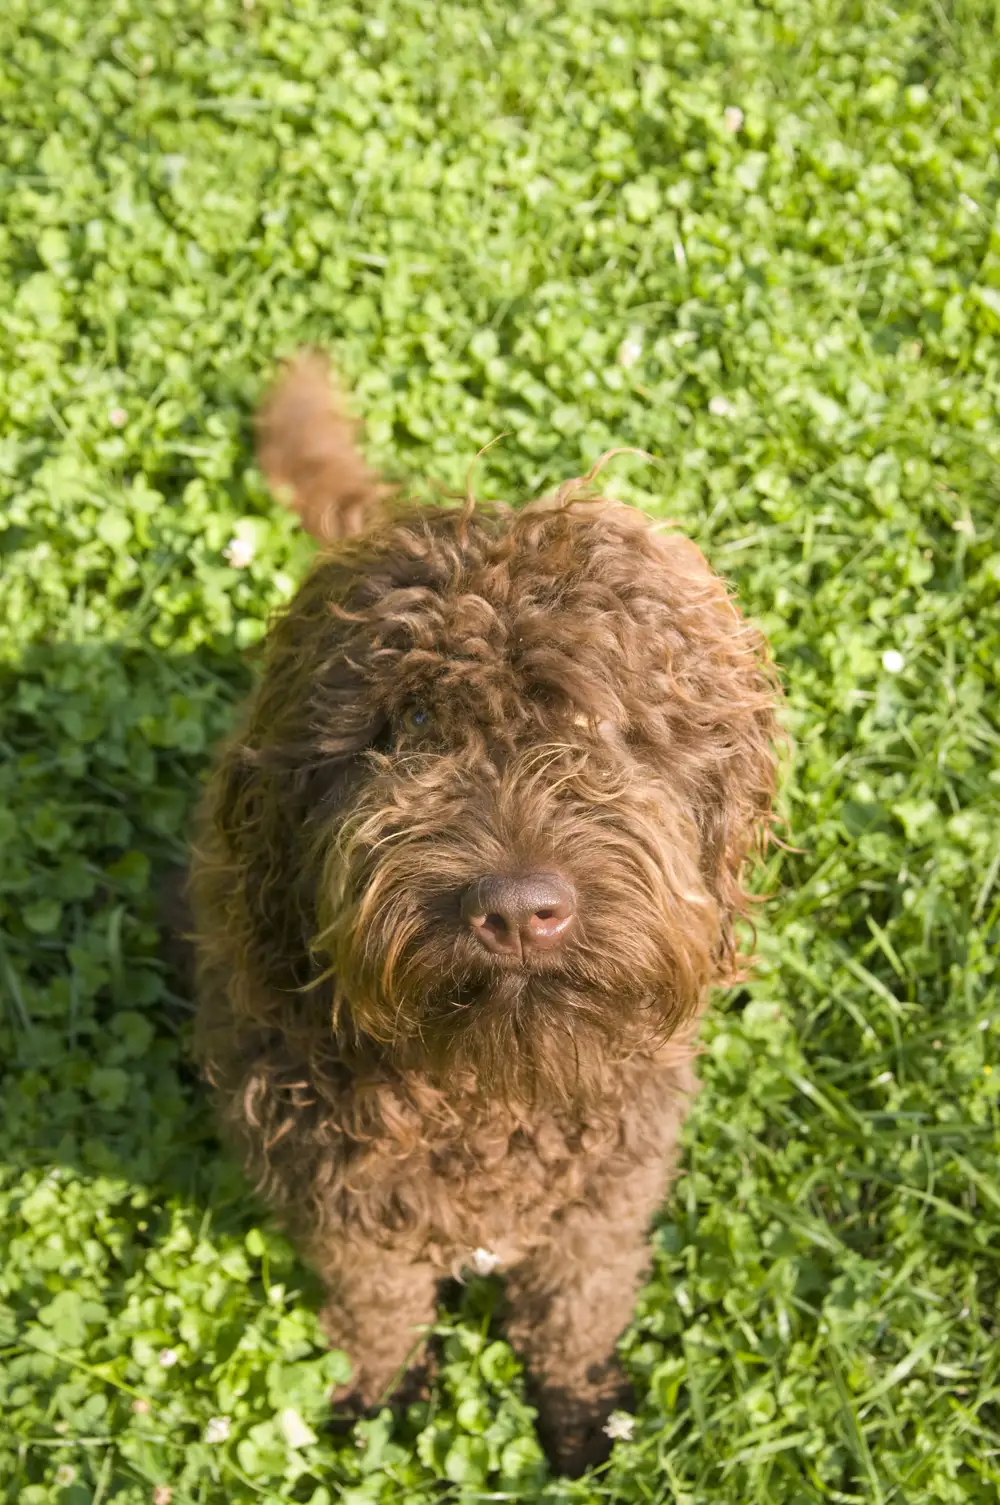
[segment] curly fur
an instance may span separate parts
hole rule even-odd
[[[690,540],[653,530],[642,514],[571,485],[518,511],[502,505],[429,508],[393,500],[356,454],[317,357],[292,366],[261,418],[262,463],[320,538],[331,541],[269,637],[262,680],[208,790],[194,872],[199,968],[198,1048],[250,1170],[329,1285],[328,1331],[353,1357],[356,1396],[373,1405],[407,1362],[417,1328],[433,1320],[436,1283],[482,1247],[496,1253],[507,1276],[510,1335],[528,1363],[545,1433],[558,1463],[576,1470],[599,1452],[600,1422],[622,1393],[613,1353],[645,1264],[645,1228],[665,1190],[680,1123],[691,1099],[697,1022],[708,988],[739,974],[733,922],[747,909],[743,865],[767,827],[773,793],[776,685],[765,646]],[[458,921],[458,896],[481,874],[559,869],[575,884],[580,922],[564,949],[521,961],[486,955]]]

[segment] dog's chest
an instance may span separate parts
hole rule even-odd
[[[464,1265],[483,1272],[509,1267],[546,1240],[553,1221],[577,1204],[596,1211],[601,1204],[619,1198],[623,1182],[639,1168],[667,1159],[694,1083],[689,1068],[646,1071],[629,1084],[631,1090],[587,1114],[509,1112],[497,1104],[464,1103],[437,1131],[427,1124],[418,1144],[366,1157],[363,1197],[368,1219],[377,1203],[383,1210],[382,1226],[385,1237],[455,1273]]]
[[[573,1126],[546,1119],[529,1127],[510,1128],[497,1123],[472,1127],[464,1142],[430,1152],[427,1167],[441,1195],[440,1237],[449,1251],[444,1258],[447,1264],[470,1263],[474,1266],[508,1267],[538,1242],[552,1216],[585,1196],[588,1186],[593,1196],[614,1158],[622,1153],[625,1135],[621,1122]]]

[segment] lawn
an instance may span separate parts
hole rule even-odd
[[[0,1144],[0,1488],[19,1505],[189,1505],[533,1500],[698,1505],[946,1505],[1000,1498],[998,1062],[1000,535],[1000,12],[971,0],[519,0],[355,0],[5,0],[0,32],[0,1049],[6,1076]],[[640,445],[657,461],[615,460],[607,487],[692,531],[771,636],[787,688],[786,850],[769,861],[757,975],[713,1011],[682,1173],[651,1236],[652,1271],[622,1348],[640,1397],[635,1428],[602,1473],[573,1485],[547,1474],[489,1282],[473,1282],[440,1319],[445,1361],[431,1406],[332,1432],[324,1396],[344,1365],[317,1340],[317,1290],[222,1154],[187,1056],[191,1006],[163,959],[154,898],[159,873],[183,856],[192,798],[253,666],[250,650],[306,565],[310,547],[268,497],[250,456],[249,414],[276,357],[307,340],[330,346],[357,395],[370,455],[389,470],[461,482],[472,454],[503,430],[477,472],[481,492],[521,498],[577,473],[610,445]]]

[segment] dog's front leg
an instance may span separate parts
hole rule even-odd
[[[603,1429],[611,1410],[631,1404],[631,1388],[616,1358],[616,1342],[630,1320],[637,1290],[648,1263],[647,1228],[665,1188],[666,1169],[646,1166],[612,1185],[599,1186],[590,1205],[573,1207],[553,1220],[546,1243],[508,1273],[508,1338],[528,1367],[530,1396],[539,1408],[539,1435],[553,1464],[563,1473],[574,1477],[606,1457],[611,1444]]]
[[[354,1412],[369,1410],[388,1400],[409,1370],[418,1371],[427,1331],[435,1320],[439,1271],[426,1262],[415,1263],[404,1254],[358,1236],[332,1234],[326,1247],[312,1247],[309,1258],[327,1287],[330,1298],[320,1313],[320,1322],[332,1345],[344,1349],[352,1363],[352,1379],[333,1396],[334,1403]],[[406,1396],[413,1385],[401,1392]]]

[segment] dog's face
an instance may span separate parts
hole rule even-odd
[[[323,1011],[346,1040],[375,1042],[402,1067],[474,1073],[491,1092],[566,1097],[585,1091],[608,1061],[666,1038],[696,1012],[708,981],[721,979],[734,961],[731,920],[741,904],[740,867],[769,810],[773,783],[774,687],[760,636],[743,621],[693,543],[652,533],[639,513],[610,503],[576,502],[513,513],[413,510],[320,561],[272,635],[265,674],[245,736],[221,772],[214,819],[231,853],[227,871],[240,892],[248,964],[287,994],[298,987],[297,1009]]]

